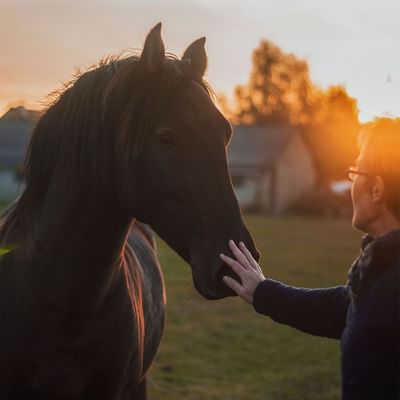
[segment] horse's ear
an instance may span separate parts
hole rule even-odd
[[[184,64],[185,72],[192,76],[194,78],[200,80],[202,79],[207,67],[207,57],[204,45],[205,45],[206,38],[204,37],[193,42],[186,50],[183,55],[182,60]]]
[[[141,62],[150,73],[153,73],[160,69],[164,63],[165,57],[165,50],[163,41],[161,37],[161,28],[162,24],[158,23],[149,33],[146,38],[143,50],[140,59]]]

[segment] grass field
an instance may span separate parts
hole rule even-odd
[[[340,395],[340,385],[339,342],[304,334],[291,328],[274,323],[269,318],[259,315],[248,305],[236,297],[213,302],[203,300],[192,287],[189,269],[164,243],[159,242],[159,253],[165,276],[168,302],[168,316],[166,330],[159,355],[151,370],[149,381],[150,399],[155,400],[174,400],[180,398],[187,400],[235,400],[338,399]],[[261,265],[266,275],[293,285],[308,287],[322,287],[345,283],[348,268],[358,251],[360,234],[354,231],[347,220],[317,219],[294,217],[275,219],[257,216],[248,216],[246,221],[262,253]]]
[[[148,382],[151,400],[292,400],[336,400],[340,397],[339,352],[339,342],[307,335],[285,326],[279,325],[253,311],[251,307],[236,297],[213,302],[202,299],[193,288],[189,267],[162,242],[158,240],[158,250],[166,281],[168,305],[168,315],[165,333],[159,354],[151,369]],[[292,217],[276,219],[259,216],[247,216],[246,221],[262,254],[261,264],[265,275],[293,285],[308,287],[320,287],[333,286],[345,282],[348,268],[358,251],[360,234],[352,229],[349,221],[341,220]]]

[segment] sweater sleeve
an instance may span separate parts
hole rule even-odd
[[[330,288],[312,289],[292,287],[271,279],[267,279],[258,285],[254,293],[253,300],[253,306],[257,312],[271,317],[274,321],[285,324],[307,333],[331,338],[340,339],[346,324],[347,311],[350,304],[350,299],[347,286],[339,286]]]

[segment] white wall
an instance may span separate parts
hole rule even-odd
[[[257,181],[255,177],[243,177],[240,184],[234,184],[234,190],[239,203],[241,208],[253,207],[256,196],[257,188]]]
[[[15,172],[7,170],[0,170],[0,202],[8,202],[12,200],[19,195],[23,188],[23,184],[16,181],[15,176]]]
[[[299,134],[296,134],[286,147],[278,161],[276,169],[276,185],[275,212],[279,213],[284,211],[304,194],[311,190],[315,187],[316,177],[316,172],[310,152]]]

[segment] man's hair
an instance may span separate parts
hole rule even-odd
[[[400,221],[400,118],[395,118],[383,117],[381,118],[376,118],[373,122],[366,124],[360,133],[358,142],[360,148],[365,147],[364,157],[369,170],[373,174],[381,177],[385,184],[385,201],[388,208]]]

